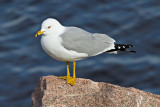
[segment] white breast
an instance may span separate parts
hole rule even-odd
[[[60,36],[56,35],[58,36],[54,35],[49,35],[45,36],[42,36],[41,39],[41,44],[43,49],[48,55],[57,60],[64,61],[75,61],[83,59],[87,57],[88,55],[85,53],[79,53],[75,51],[71,50],[68,50],[64,48],[61,44],[63,42]]]

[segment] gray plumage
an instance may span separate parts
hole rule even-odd
[[[67,27],[65,32],[59,36],[63,37],[62,38],[62,42],[63,40],[62,44],[67,50],[71,50],[81,53],[86,53],[90,56],[92,56],[108,51],[106,50],[110,50],[114,48],[114,44],[115,40],[104,34],[92,33],[90,33],[82,29],[75,27]]]

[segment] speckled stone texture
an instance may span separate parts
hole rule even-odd
[[[110,83],[97,82],[91,81],[93,80],[77,78],[76,83],[73,87],[72,85],[66,84],[66,81],[58,78],[59,77],[53,76],[47,76],[45,77],[40,78],[34,91],[32,94],[32,107],[160,107],[160,96],[139,90],[131,87],[132,88],[126,88],[115,85],[109,84]]]

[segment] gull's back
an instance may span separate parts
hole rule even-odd
[[[94,56],[102,53],[112,49],[114,48],[114,44],[115,40],[104,34],[92,33],[90,33],[80,28],[76,27],[66,27],[66,29],[64,33],[60,35],[62,38],[62,42],[63,40],[62,44],[67,50],[71,50],[81,53],[87,53],[89,57],[90,56]]]

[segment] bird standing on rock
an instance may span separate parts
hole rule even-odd
[[[127,50],[127,48],[129,48],[133,47],[133,46],[129,44],[127,45],[119,44],[115,44],[115,40],[105,34],[93,33],[88,32],[80,28],[76,27],[70,27],[62,26],[57,20],[52,18],[47,18],[49,19],[44,20],[42,24],[41,29],[35,36],[36,37],[40,35],[44,35],[41,38],[41,44],[43,49],[48,55],[57,60],[61,61],[65,61],[67,66],[67,76],[63,76],[59,77],[62,79],[66,79],[68,84],[74,85],[76,81],[76,76],[75,71],[76,61],[84,59],[89,57],[98,55],[104,53],[115,53],[115,54],[119,51],[123,51],[134,52],[135,54],[135,51],[131,50]],[[70,76],[69,67],[69,61],[73,62],[73,77]]]

